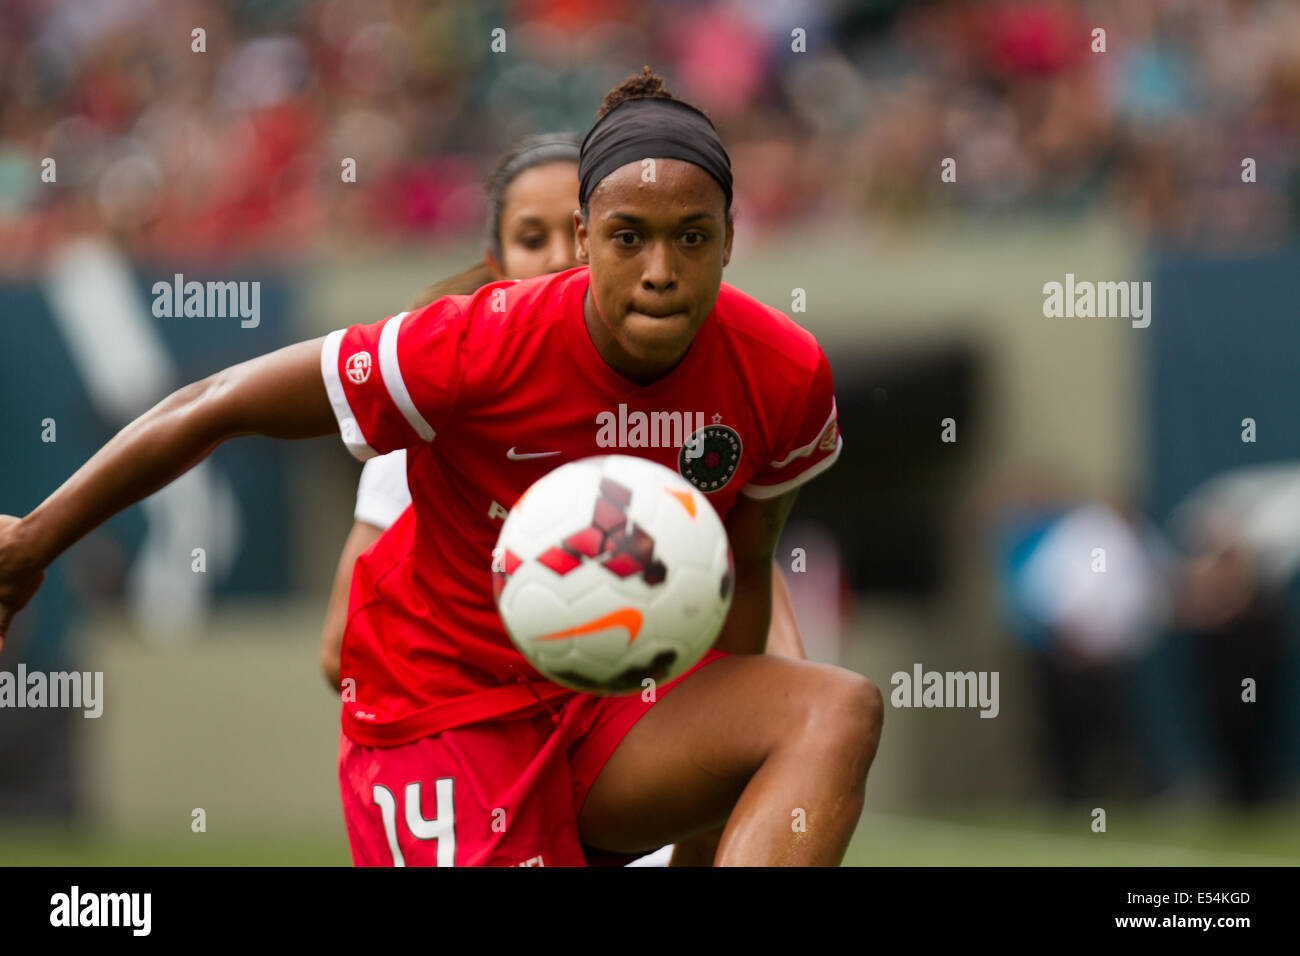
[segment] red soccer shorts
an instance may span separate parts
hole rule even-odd
[[[558,722],[547,711],[531,717],[474,723],[395,747],[377,748],[362,746],[341,734],[339,772],[343,811],[355,866],[532,866],[622,865],[636,858],[584,849],[578,836],[578,818],[591,786],[625,735],[653,704],[636,693],[612,698],[579,693],[557,705]],[[711,649],[692,669],[656,690],[658,700],[697,669],[725,654]]]

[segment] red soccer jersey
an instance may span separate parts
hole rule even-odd
[[[782,314],[726,284],[683,360],[667,375],[646,387],[626,380],[603,361],[586,331],[583,306],[589,271],[582,267],[533,279],[492,283],[470,296],[448,296],[416,311],[330,333],[322,350],[322,373],[346,446],[360,459],[406,447],[413,505],[356,564],[341,662],[345,684],[343,726],[350,738],[366,746],[392,746],[468,723],[526,712],[546,699],[574,693],[540,677],[513,646],[495,609],[491,570],[493,549],[508,510],[530,484],[562,463],[602,454],[636,455],[674,469],[705,493],[724,521],[738,494],[765,499],[792,489],[831,466],[841,448],[829,365],[814,337]]]

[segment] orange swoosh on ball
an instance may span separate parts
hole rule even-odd
[[[696,513],[694,497],[692,493],[688,491],[683,491],[665,487],[665,491],[679,501],[679,502],[694,520]]]
[[[642,614],[634,608],[625,607],[591,621],[566,630],[538,637],[534,640],[546,641],[586,635],[613,627],[624,627],[629,633],[629,645],[639,633],[642,621]]]

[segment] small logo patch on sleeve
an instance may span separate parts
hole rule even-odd
[[[827,425],[822,434],[818,446],[819,450],[824,451],[832,451],[836,448],[838,435],[837,419],[832,419]]]
[[[347,376],[354,384],[362,384],[367,381],[371,370],[371,357],[369,351],[360,351],[350,355],[345,364]]]

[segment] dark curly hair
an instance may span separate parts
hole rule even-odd
[[[617,86],[607,92],[597,113],[597,123],[618,106],[630,100],[641,98],[650,98],[665,99],[684,103],[686,102],[667,89],[664,77],[655,73],[649,65],[645,65],[640,73],[629,76]],[[584,201],[579,205],[584,217],[589,216],[588,203]],[[728,207],[727,217],[730,222],[734,216],[734,210]],[[692,107],[707,117],[707,113],[692,104],[686,103]]]
[[[673,100],[681,102],[679,98],[665,88],[665,78],[653,72],[650,66],[646,65],[640,74],[631,75],[620,84],[609,91],[604,98],[597,114],[597,120],[601,119],[612,110],[624,102],[638,98],[656,98]]]

